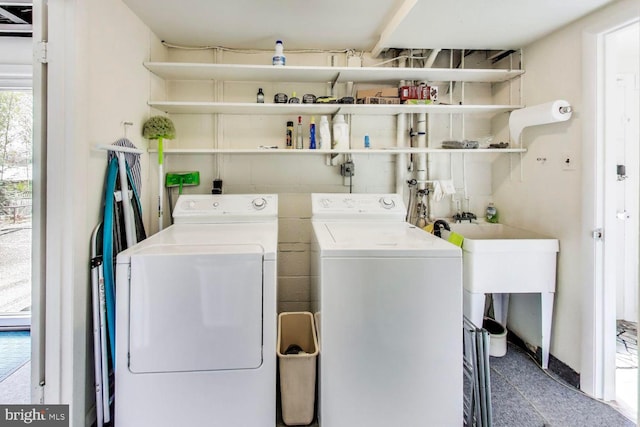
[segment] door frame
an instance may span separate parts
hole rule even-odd
[[[37,57],[36,52],[48,38],[47,13],[48,0],[33,0],[33,33],[32,37],[34,50],[33,71],[33,147],[32,238],[32,286],[31,339],[31,377],[30,382],[31,402],[37,404],[44,403],[45,367],[46,317],[46,294],[45,290],[46,276],[46,232],[47,156],[46,132],[47,126],[47,64]]]
[[[615,370],[607,370],[607,366],[615,366],[615,345],[604,345],[608,342],[615,343],[615,319],[616,301],[615,292],[608,292],[604,285],[615,274],[614,251],[606,248],[615,246],[615,232],[608,233],[615,221],[615,208],[612,213],[604,207],[612,206],[610,200],[613,193],[606,188],[607,177],[615,176],[615,160],[606,154],[605,113],[605,78],[604,43],[607,34],[638,21],[639,13],[637,6],[630,3],[603,18],[598,24],[584,30],[582,35],[583,63],[583,119],[583,168],[582,172],[583,204],[582,236],[583,240],[583,281],[585,288],[583,299],[583,326],[581,356],[581,389],[594,397],[609,400],[615,399]],[[599,229],[603,238],[597,238]]]

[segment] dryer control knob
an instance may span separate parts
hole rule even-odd
[[[384,197],[381,197],[379,201],[381,205],[384,209],[390,209],[394,207],[395,207],[395,203],[392,199]]]
[[[263,198],[257,198],[252,201],[252,204],[255,210],[261,210],[265,208],[267,204],[267,201]]]

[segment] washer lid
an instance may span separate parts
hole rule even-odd
[[[402,257],[462,257],[462,252],[460,248],[440,238],[434,236],[408,223],[402,222],[334,222],[314,221],[313,226],[315,234],[319,244],[321,256],[361,257],[367,256]]]

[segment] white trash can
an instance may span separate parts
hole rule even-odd
[[[483,321],[483,329],[486,329],[489,334],[490,341],[489,350],[489,355],[495,357],[502,357],[506,355],[507,349],[507,343],[506,338],[508,329],[492,318],[485,317]]]
[[[282,415],[283,420],[286,425],[309,425],[313,420],[314,416],[316,381],[316,366],[318,351],[318,347],[313,315],[309,312],[286,312],[279,314],[278,322],[277,354],[279,362],[279,369]]]

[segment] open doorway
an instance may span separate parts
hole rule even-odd
[[[638,361],[637,351],[639,234],[640,178],[639,124],[640,120],[640,23],[636,22],[604,35],[604,68],[605,106],[604,111],[605,135],[604,154],[606,167],[610,169],[605,174],[605,203],[604,212],[609,238],[615,243],[605,246],[605,260],[610,260],[604,289],[615,294],[615,310],[609,310],[609,316],[615,316],[616,326],[616,336],[615,343],[609,341],[604,344],[609,347],[616,345],[615,358],[607,362],[605,380],[614,382],[614,386],[604,387],[615,390],[615,399],[622,411],[637,419]]]

